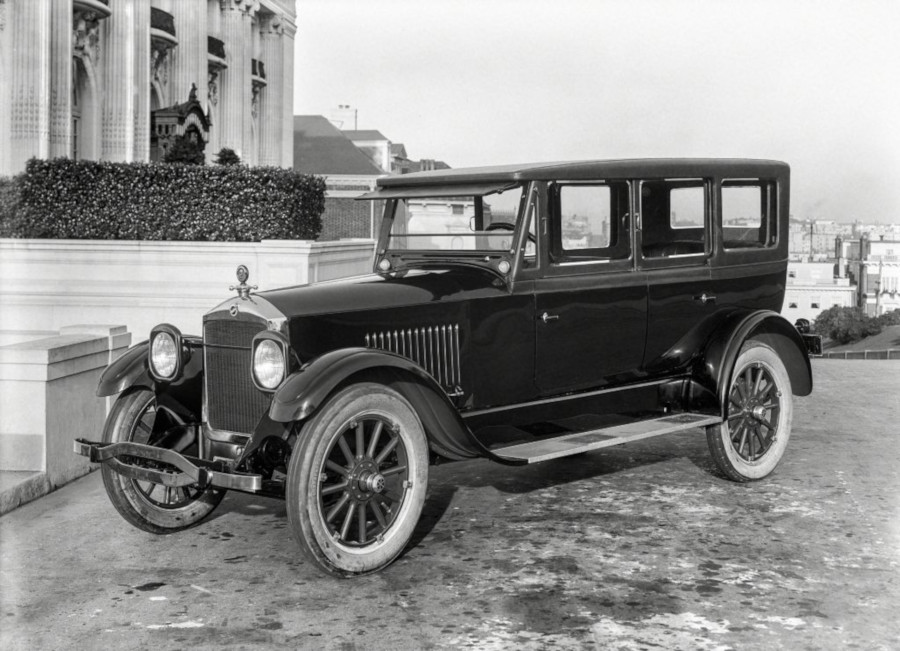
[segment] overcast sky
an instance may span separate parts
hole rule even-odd
[[[792,166],[792,214],[799,218],[900,222],[900,0],[297,0],[295,114],[329,114],[341,103],[358,108],[358,129],[377,129],[393,142],[402,142],[412,159],[435,158],[457,166],[601,158],[707,156],[772,158],[787,161]]]

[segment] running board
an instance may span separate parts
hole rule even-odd
[[[574,433],[554,438],[520,444],[491,450],[495,455],[510,461],[529,464],[572,455],[589,451],[694,428],[718,424],[722,419],[716,416],[693,413],[681,413],[594,430]]]

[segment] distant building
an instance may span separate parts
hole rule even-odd
[[[357,113],[350,105],[341,105],[327,118],[320,115],[294,116],[294,169],[300,172],[324,176],[326,181],[326,206],[323,218],[323,230],[319,240],[332,240],[346,238],[367,238],[376,239],[383,205],[379,202],[359,201],[354,199],[375,188],[377,179],[381,176],[431,170],[450,169],[446,163],[430,159],[415,161],[408,158],[405,146],[401,143],[393,143],[378,130],[341,129],[346,124],[356,125]],[[414,215],[446,214],[467,228],[474,209],[473,201],[447,200],[438,204],[419,202],[410,204]]]
[[[175,137],[186,136],[203,147],[208,160],[223,147],[232,148],[246,164],[291,166],[293,151],[289,140],[292,129],[294,37],[296,12],[294,0],[0,0],[0,176],[20,172],[28,159],[62,157],[123,162],[152,160],[163,156]]]
[[[343,134],[358,148],[370,158],[384,173],[389,174],[392,172],[392,161],[391,142],[382,134],[376,130],[342,130]]]
[[[868,316],[876,316],[900,308],[900,240],[870,239],[866,233],[858,239],[848,239],[838,238],[835,242],[835,274],[849,278],[850,283],[856,285],[857,299],[855,304],[862,308]]]
[[[788,263],[788,273],[784,303],[781,314],[791,322],[801,318],[814,321],[821,312],[834,306],[849,307],[855,306],[857,301],[856,288],[851,285],[849,278],[834,277],[834,267],[833,263],[811,262],[793,262]]]
[[[375,188],[376,179],[386,174],[366,153],[360,149],[336,126],[328,119],[320,115],[294,116],[293,151],[294,169],[303,173],[324,176],[326,183],[326,207],[323,216],[323,229],[319,240],[333,240],[345,238],[377,238],[377,226],[381,206],[369,201],[356,201],[355,198]]]

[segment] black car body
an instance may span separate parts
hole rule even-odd
[[[242,268],[236,295],[206,314],[202,337],[182,335],[175,326],[161,325],[107,369],[97,394],[122,394],[108,421],[103,442],[77,441],[76,450],[104,463],[104,478],[113,503],[131,523],[157,533],[190,526],[209,514],[228,488],[287,499],[289,523],[302,549],[325,570],[343,576],[379,570],[405,547],[424,500],[430,462],[485,457],[502,464],[532,463],[685,429],[705,427],[713,456],[724,474],[740,482],[764,477],[776,466],[790,433],[791,397],[812,391],[811,368],[801,334],[778,314],[784,298],[788,251],[789,169],[785,163],[758,160],[660,159],[566,163],[429,172],[383,178],[367,199],[385,203],[373,274],[359,278],[253,293]]]

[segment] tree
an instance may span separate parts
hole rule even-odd
[[[202,148],[196,143],[186,136],[181,136],[175,140],[173,144],[164,157],[164,162],[169,163],[179,163],[195,165],[201,165],[205,164],[205,159]]]
[[[845,344],[854,342],[881,332],[882,326],[878,319],[867,316],[860,308],[833,306],[820,314],[813,324],[813,331],[840,344]]]
[[[216,154],[215,163],[219,165],[237,165],[241,164],[241,158],[233,149],[227,148],[223,148]]]

